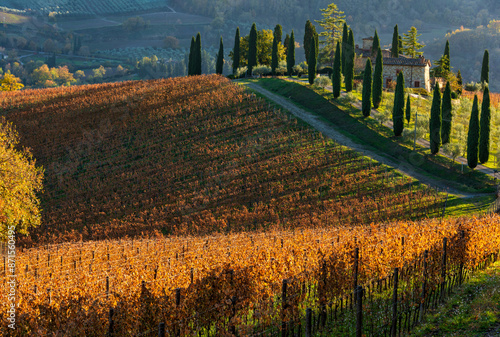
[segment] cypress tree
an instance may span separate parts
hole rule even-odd
[[[342,69],[342,73],[344,76],[345,78],[345,74],[346,58],[348,45],[349,33],[347,24],[344,22],[343,30],[342,43],[342,57],[341,61]]]
[[[483,94],[483,98],[481,110],[480,128],[479,145],[479,162],[482,164],[487,162],[489,158],[490,136],[490,122],[491,118],[490,97],[489,88],[490,87],[486,86]]]
[[[249,37],[249,41],[248,62],[248,75],[251,76],[252,74],[253,66],[254,68],[257,64],[257,30],[256,25],[257,24],[253,23],[251,29]]]
[[[315,45],[316,47],[316,41],[317,37],[315,35],[314,37],[310,42],[310,46],[309,50],[310,52],[309,56],[308,71],[308,76],[309,82],[312,86],[316,77],[317,58]]]
[[[193,36],[191,42],[189,57],[188,70],[188,76],[194,75],[194,65],[195,47],[196,49],[195,43],[195,39]]]
[[[342,61],[341,46],[340,42],[337,42],[337,44],[334,62],[332,77],[332,81],[333,95],[335,99],[339,97],[340,96],[341,88],[341,83]]]
[[[445,90],[443,94],[442,103],[442,124],[441,133],[442,145],[446,144],[450,142],[450,138],[452,121],[452,103],[450,82],[447,82]]]
[[[277,67],[279,66],[278,47],[281,40],[282,33],[282,29],[281,25],[277,24],[274,30],[273,39],[272,52],[272,56],[271,65],[272,75],[275,76],[275,72]]]
[[[457,75],[457,80],[458,88],[457,92],[460,96],[462,94],[463,84],[463,82],[460,70],[458,70]]]
[[[291,35],[289,39],[289,46],[287,50],[286,61],[287,59],[287,71],[289,76],[292,76],[293,70],[293,68],[295,64],[295,45],[294,32],[292,29]]]
[[[275,27],[274,32],[274,36],[278,42],[278,45],[281,41],[282,39],[282,26],[279,24],[278,23]]]
[[[404,97],[404,76],[402,71],[398,75],[396,88],[394,97],[393,116],[392,114],[393,120],[393,128],[395,136],[398,137],[402,134],[404,127],[404,102],[405,104]]]
[[[351,30],[350,29],[347,47],[347,51],[345,69],[345,86],[346,92],[348,92],[352,91],[353,87],[354,71],[354,60],[355,56],[354,49],[354,42],[353,31]]]
[[[481,83],[489,83],[489,51],[487,50],[486,49],[484,53],[483,60],[481,74]]]
[[[312,45],[317,57],[317,52],[316,52],[317,46],[317,44],[313,45],[311,43],[317,35],[315,27],[310,20],[307,20],[306,24],[305,25],[304,44],[304,49],[305,53],[306,61],[309,65],[310,61],[309,58],[311,54],[310,49]]]
[[[398,31],[398,26],[397,24],[394,28],[392,43],[391,56],[394,58],[398,58],[400,53],[399,48],[400,43],[399,40],[400,37]]]
[[[380,47],[378,50],[375,67],[374,72],[372,95],[373,105],[374,108],[378,108],[382,100],[383,94],[383,68],[382,53]]]
[[[223,70],[224,59],[223,40],[222,36],[220,39],[220,44],[219,51],[217,57],[216,70],[216,74],[222,74]]]
[[[467,161],[469,168],[473,169],[477,166],[478,160],[478,151],[480,130],[479,117],[478,104],[478,100],[477,95],[475,95],[469,124],[468,136],[467,141]]]
[[[452,70],[451,69],[450,63],[451,65],[450,52],[449,42],[447,39],[446,43],[445,48],[443,55],[443,56],[447,56],[449,63],[445,64],[443,68],[443,70],[447,73],[448,73]],[[443,144],[445,144],[444,141]]]
[[[235,38],[233,52],[233,74],[236,73],[237,69],[239,68],[240,58],[240,32],[239,27],[237,27],[235,35]]]
[[[285,53],[289,52],[288,51],[288,47],[290,39],[289,34],[286,34],[286,36],[284,40],[284,45]]]
[[[410,123],[411,117],[411,104],[410,95],[408,95],[406,105],[406,119],[408,124]]]
[[[371,103],[372,80],[372,65],[371,60],[369,57],[366,62],[364,73],[363,81],[362,102],[362,112],[365,117],[370,116],[372,101]]]
[[[201,46],[201,35],[202,34],[198,33],[196,38],[195,45],[194,65],[193,72],[194,70],[194,75],[201,75],[202,71],[202,65]]]
[[[431,113],[429,126],[430,134],[430,144],[431,154],[435,154],[438,153],[441,143],[441,95],[439,85],[437,82],[434,89],[433,98],[431,109]]]
[[[376,56],[376,54],[378,50],[380,47],[380,40],[376,29],[375,31],[374,38],[372,47],[371,54],[372,57]]]

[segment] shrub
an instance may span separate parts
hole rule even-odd
[[[480,91],[484,88],[483,87],[481,83],[473,82],[473,81],[466,84],[465,85],[465,90],[474,92],[476,91]]]
[[[291,69],[293,69],[293,73],[300,77],[302,75],[306,73],[306,72],[300,65],[296,65]]]
[[[234,75],[234,76],[236,79],[246,75],[247,71],[248,70],[246,66],[238,68],[235,74]]]
[[[333,72],[333,69],[334,68],[326,66],[328,67],[323,67],[318,70],[318,74],[324,75],[328,75],[330,77]]]
[[[257,66],[253,68],[252,72],[254,75],[261,76],[268,76],[272,74],[272,71],[270,67],[265,65],[257,65]]]
[[[350,92],[348,93],[340,99],[341,103],[346,104],[352,104],[358,101],[358,100],[353,93]]]
[[[323,89],[332,84],[332,83],[329,77],[325,76],[320,76],[314,80],[314,83],[315,85],[320,87],[323,88]]]

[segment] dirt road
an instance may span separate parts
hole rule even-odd
[[[305,110],[298,107],[293,103],[287,99],[281,96],[275,94],[253,83],[244,83],[251,89],[261,94],[280,105],[291,113],[328,137],[343,145],[352,148],[366,156],[389,166],[393,167],[398,171],[404,174],[420,181],[420,182],[430,186],[464,198],[469,198],[487,195],[483,194],[464,193],[450,187],[442,181],[434,179],[415,171],[413,167],[401,163],[379,155],[368,149],[361,144],[355,142],[338,131],[330,125],[324,122],[317,116]]]

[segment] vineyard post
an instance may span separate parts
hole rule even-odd
[[[395,267],[394,274],[394,279],[393,300],[393,313],[392,317],[391,334],[392,337],[396,337],[397,333],[397,316],[398,314],[397,309],[398,299],[397,301],[398,293],[398,277],[399,269]]]
[[[165,323],[161,322],[163,323],[159,323],[158,336],[159,337],[165,337]]]
[[[444,217],[446,209],[448,196],[448,194],[447,192],[446,198],[444,204],[443,211],[441,217],[442,218]]]
[[[232,315],[230,321],[230,331],[232,335],[236,335],[236,327],[234,323],[234,318],[236,315],[236,302],[237,298],[236,296],[232,296],[231,301],[232,311]],[[229,271],[230,275],[230,280],[231,288],[234,289],[234,270],[232,269]]]
[[[106,276],[106,297],[109,298],[109,276]]]
[[[465,231],[463,230],[460,231],[461,251],[461,256],[459,268],[459,285],[462,285],[463,279],[463,271],[465,255]]]
[[[181,294],[181,290],[180,288],[176,288],[175,291],[175,298],[176,306],[177,310],[180,305]],[[179,326],[176,332],[176,336],[180,336],[180,328]],[[176,314],[177,321],[179,321],[178,312],[178,310],[176,311],[177,315]]]
[[[362,301],[363,295],[363,290],[362,286],[358,286],[356,289],[357,306],[356,315],[356,337],[362,337],[363,323]]]
[[[282,284],[282,315],[281,313],[282,319],[282,337],[286,337],[287,333],[285,317],[285,311],[287,307],[287,285],[288,281],[285,279],[283,279]]]
[[[359,248],[355,248],[354,255],[354,291],[356,291],[358,284],[358,266],[359,252]],[[356,302],[356,298],[355,296],[355,300]]]
[[[419,317],[419,322],[421,322],[422,321],[423,313],[425,309],[425,305],[426,292],[427,272],[427,266],[428,250],[425,250],[424,253],[423,272],[422,292],[422,299],[420,304]]]
[[[446,270],[447,250],[447,237],[443,238],[443,248],[442,267],[442,274],[441,293],[441,300],[443,299],[444,293],[446,274]]]
[[[113,322],[114,309],[112,308],[110,308],[109,313],[109,322],[108,337],[110,337],[114,336],[114,320]]]
[[[312,312],[311,308],[307,308],[306,311],[306,329],[305,333],[306,337],[312,337]]]

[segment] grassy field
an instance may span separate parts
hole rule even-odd
[[[472,276],[466,285],[456,291],[451,298],[447,301],[445,305],[426,316],[421,326],[414,331],[410,336],[417,337],[431,336],[438,337],[464,337],[497,336],[500,332],[500,262],[497,262],[486,269]]]
[[[29,17],[0,11],[0,23],[5,24],[21,24],[29,21]]]

